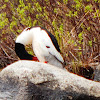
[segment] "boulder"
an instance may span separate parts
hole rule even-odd
[[[37,62],[32,61],[20,60],[8,66],[0,72],[0,100],[100,100],[100,83],[86,79],[82,77],[69,72],[68,71],[64,69],[64,70],[48,64]]]

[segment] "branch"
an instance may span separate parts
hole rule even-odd
[[[73,56],[76,61],[78,61],[78,60],[70,50],[69,53]]]

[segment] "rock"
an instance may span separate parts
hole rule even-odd
[[[31,61],[20,60],[20,61],[14,63],[8,66],[0,72],[0,100],[100,100],[100,84],[99,82],[95,82],[84,78],[69,72],[66,70],[61,69],[51,65],[43,63]]]
[[[94,74],[94,81],[100,81],[100,63],[99,65],[95,67]]]

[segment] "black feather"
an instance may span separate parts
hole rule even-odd
[[[42,27],[40,28],[44,30],[45,30],[51,39],[53,43],[53,44],[57,50],[59,53],[60,51],[60,49],[57,41],[55,37],[53,36],[55,35],[53,35],[46,29]]]
[[[27,53],[26,49],[25,51],[25,46],[23,44],[19,43],[15,43],[15,51],[18,57],[22,60],[32,60],[33,58],[33,56]]]

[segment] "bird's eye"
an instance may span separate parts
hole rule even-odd
[[[45,47],[49,48],[51,47],[47,46]]]

